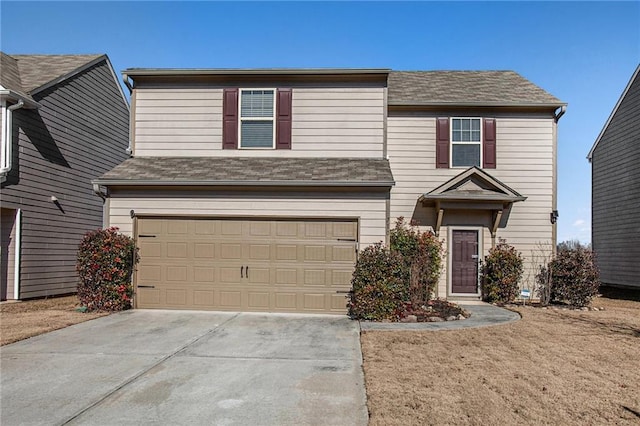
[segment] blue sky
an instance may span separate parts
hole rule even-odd
[[[559,125],[559,241],[570,239],[590,242],[590,166],[585,157],[640,60],[640,2],[235,2],[12,2],[3,0],[0,4],[0,48],[7,53],[107,53],[117,71],[131,67],[382,67],[400,70],[504,70],[513,69],[570,105]]]

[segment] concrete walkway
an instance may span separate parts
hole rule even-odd
[[[483,302],[458,302],[458,304],[471,313],[470,318],[462,320],[439,322],[407,323],[388,323],[368,322],[362,321],[360,324],[362,330],[397,330],[428,331],[451,330],[498,325],[519,320],[521,318],[518,313]]]
[[[57,425],[72,424],[95,425],[292,425],[333,424],[366,425],[368,420],[358,324],[345,317],[329,316],[133,310],[93,320],[2,347],[0,387],[0,425]]]

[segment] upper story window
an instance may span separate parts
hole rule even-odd
[[[437,117],[436,122],[436,168],[469,167],[496,168],[496,118],[456,117]]]
[[[482,163],[482,149],[481,118],[451,118],[451,163],[452,167],[470,167],[475,166],[479,167]]]
[[[232,87],[223,89],[222,149],[291,149],[292,119],[292,88],[262,89],[258,88],[242,89]]]
[[[240,89],[240,95],[239,126],[239,134],[240,148],[266,148],[271,149],[275,148],[275,133],[276,129],[275,120],[275,89]]]

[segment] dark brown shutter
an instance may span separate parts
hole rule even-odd
[[[449,168],[449,149],[450,144],[449,127],[449,118],[437,118],[436,127],[436,168]]]
[[[276,149],[291,149],[292,108],[292,89],[277,89],[277,96],[276,109],[277,113],[276,120]]]
[[[223,100],[223,149],[238,149],[238,88],[230,88],[228,89],[224,89]]]
[[[483,168],[487,168],[496,169],[496,120],[492,118],[485,118],[483,125],[484,125],[483,132]]]

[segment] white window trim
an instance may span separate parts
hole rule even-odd
[[[483,258],[484,249],[483,246],[484,236],[483,234],[484,228],[480,226],[449,226],[447,232],[447,267],[448,271],[447,276],[447,294],[451,297],[472,297],[476,296],[481,297],[481,288],[479,280],[480,270],[478,266],[478,288],[477,293],[453,293],[452,288],[452,271],[453,249],[453,231],[463,230],[474,230],[478,232],[478,253],[479,259]]]
[[[277,94],[277,88],[240,88],[238,98],[238,149],[253,150],[270,150],[276,148],[276,130],[277,122],[276,118],[277,114],[276,108]],[[243,120],[250,121],[268,121],[268,117],[249,117],[243,118],[241,113],[242,99],[242,95],[243,91],[256,91],[254,90],[273,91],[273,115],[271,119],[273,123],[272,147],[242,147],[242,124]]]
[[[450,117],[449,123],[450,127],[449,132],[449,160],[450,168],[461,169],[466,169],[471,166],[453,166],[453,144],[465,144],[469,145],[476,144],[480,146],[479,168],[483,168],[483,142],[484,138],[483,129],[483,121],[482,117]],[[453,141],[453,121],[457,119],[464,119],[471,120],[476,119],[480,121],[480,142],[472,141]]]

